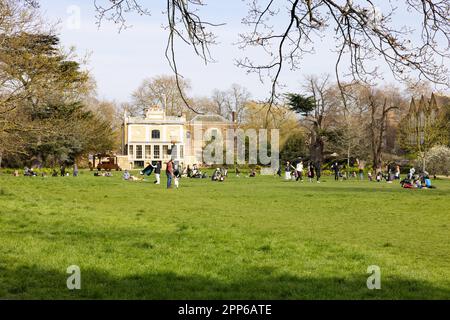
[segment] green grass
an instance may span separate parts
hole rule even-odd
[[[79,177],[37,178],[0,176],[0,298],[5,299],[310,299],[449,299],[450,292],[450,181],[436,181],[436,190],[405,190],[394,184],[351,181],[337,183],[328,178],[321,184],[286,182],[275,177],[239,178],[232,177],[224,183],[214,183],[209,180],[182,180],[180,190],[169,190],[148,182],[123,182],[118,174],[112,178],[94,177],[87,171]],[[66,286],[66,268],[71,265],[81,266],[82,290],[69,291]],[[370,264],[381,267],[381,290],[367,290],[367,268]]]

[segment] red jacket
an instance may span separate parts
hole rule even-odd
[[[170,160],[167,164],[166,170],[166,174],[169,175],[173,176],[173,162],[171,161]]]

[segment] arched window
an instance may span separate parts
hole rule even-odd
[[[158,130],[153,130],[152,133],[152,139],[160,139],[160,131]]]

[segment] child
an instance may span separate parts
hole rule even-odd
[[[372,173],[370,172],[368,172],[368,178],[371,183],[373,180]]]
[[[376,177],[376,181],[378,182],[381,182],[382,178],[382,173],[380,172],[379,171]]]
[[[181,177],[180,171],[177,166],[177,168],[174,173],[174,184],[177,190],[179,187],[179,181]]]
[[[308,176],[309,182],[312,182],[314,178],[314,166],[311,164],[309,164],[308,169]]]

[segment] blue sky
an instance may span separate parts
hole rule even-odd
[[[92,0],[41,0],[41,9],[45,17],[52,22],[60,21],[59,29],[62,42],[65,47],[75,46],[80,56],[90,52],[89,68],[97,82],[99,98],[114,100],[121,102],[129,101],[131,93],[138,87],[144,78],[165,74],[172,74],[164,55],[167,33],[161,28],[166,19],[162,13],[164,1],[152,1],[151,16],[130,15],[127,20],[131,27],[119,33],[117,25],[105,21],[99,30],[96,24],[96,14]],[[244,30],[239,20],[247,13],[245,2],[241,0],[223,1],[210,1],[204,12],[207,18],[215,22],[225,22],[227,26],[216,28],[219,44],[212,48],[212,54],[217,62],[207,66],[186,47],[181,46],[177,52],[180,71],[185,77],[191,80],[192,89],[191,93],[195,96],[208,96],[215,89],[228,89],[234,82],[244,86],[252,93],[253,98],[260,99],[266,98],[270,90],[270,82],[262,84],[255,75],[247,75],[245,71],[235,66],[235,59],[243,56],[243,52],[233,45],[238,39],[238,34]],[[286,70],[282,75],[282,81],[287,86],[286,90],[298,90],[305,75],[314,74],[334,73],[335,54],[330,51],[333,45],[329,35],[325,40],[315,44],[316,54],[305,58],[301,69],[294,72]],[[76,29],[69,27],[73,13],[72,8],[79,8],[81,20],[80,28]],[[386,81],[392,81],[392,77],[386,74]]]

